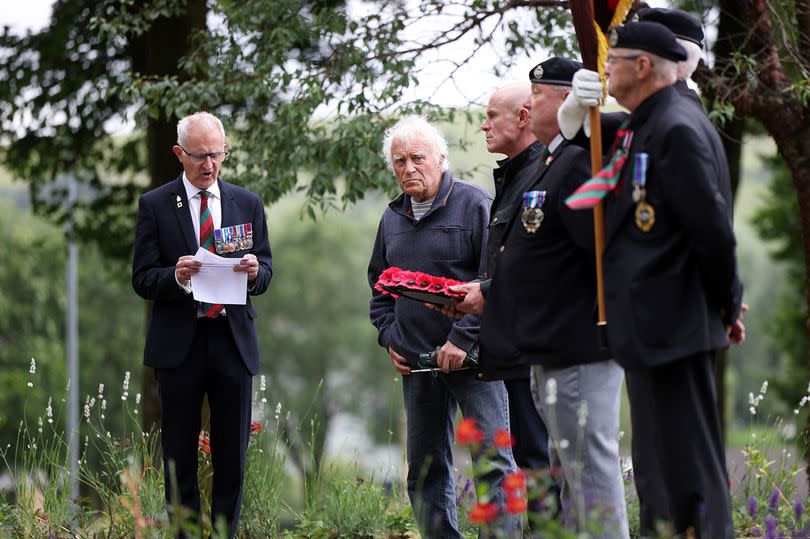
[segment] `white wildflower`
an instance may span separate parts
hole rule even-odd
[[[99,399],[103,398],[104,383],[100,383],[98,389],[98,397]]]
[[[545,403],[549,405],[554,405],[557,401],[557,384],[555,378],[549,378],[546,383],[546,394]]]
[[[89,404],[85,404],[84,407],[84,417],[89,420],[90,416],[90,408]]]
[[[762,385],[760,389],[760,394],[763,395],[767,393],[768,387],[768,382],[769,381],[765,380]]]
[[[137,393],[135,399],[136,406],[137,405],[139,405],[141,400],[141,394],[139,393]]]
[[[29,369],[29,373],[31,374],[35,374],[36,372],[36,362],[35,358],[31,357],[31,360]]]
[[[266,379],[265,375],[260,375],[260,391],[264,392],[265,390],[266,392]]]
[[[53,422],[53,417],[52,402],[51,397],[49,397],[48,402],[46,409],[46,416],[48,417],[48,421],[51,425]]]
[[[101,404],[101,408],[102,410],[106,410],[106,399],[102,399]]]
[[[588,411],[588,402],[584,400],[580,402],[578,410],[578,427],[583,428],[587,425]]]
[[[616,439],[620,440],[624,438],[625,433],[624,431],[620,431],[618,434],[618,438]]]
[[[752,406],[749,407],[749,413],[750,411],[751,415],[756,415],[756,407]]]
[[[568,440],[563,438],[559,440],[558,445],[559,448],[564,449],[568,448],[569,444],[569,442]]]
[[[38,432],[40,432],[40,434],[43,430],[42,427],[43,423],[41,415],[40,417],[39,415],[37,423],[38,425]]]

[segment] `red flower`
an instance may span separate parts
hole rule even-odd
[[[470,418],[464,418],[459,424],[455,433],[456,443],[463,445],[468,445],[472,443],[479,443],[483,441],[484,435],[478,428],[474,419]]]
[[[261,422],[257,420],[253,420],[251,423],[250,428],[250,435],[253,435],[258,434],[262,432],[262,424]]]
[[[503,489],[509,494],[515,491],[522,491],[526,489],[526,477],[524,472],[520,470],[507,474],[503,483]]]
[[[205,454],[210,454],[211,450],[210,443],[210,439],[208,433],[204,431],[200,431],[199,437],[198,450]]]
[[[521,514],[527,511],[527,500],[523,496],[507,495],[506,500],[505,511],[511,514]]]
[[[496,518],[498,514],[498,506],[493,503],[477,503],[471,510],[469,514],[469,520],[474,523],[479,524],[490,522]]]
[[[493,441],[494,445],[499,448],[508,448],[513,446],[515,442],[514,438],[508,430],[502,428],[497,430],[494,436]]]

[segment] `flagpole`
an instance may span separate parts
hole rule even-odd
[[[594,207],[595,266],[596,270],[598,315],[597,326],[597,337],[600,348],[607,349],[607,327],[604,292],[603,262],[604,240],[604,201],[600,200]],[[589,108],[590,132],[591,168],[593,173],[602,169],[602,144],[600,110],[597,106]]]

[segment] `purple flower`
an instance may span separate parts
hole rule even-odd
[[[776,535],[777,523],[776,519],[770,514],[765,518],[765,529],[766,527],[765,536],[768,539],[776,539]]]
[[[762,535],[762,530],[757,526],[755,526],[751,528],[750,533],[752,537],[761,537]]]
[[[804,504],[802,500],[796,500],[794,504],[794,511],[795,519],[798,525],[800,523],[803,515],[804,508]]]
[[[778,489],[774,488],[769,496],[768,501],[768,506],[771,512],[775,512],[777,508],[779,499],[779,494],[780,494]]]
[[[758,504],[756,498],[753,496],[751,496],[748,501],[747,508],[748,515],[753,519],[756,519],[758,515]]]

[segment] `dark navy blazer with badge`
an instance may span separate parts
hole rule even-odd
[[[556,367],[565,367],[608,359],[606,353],[598,348],[596,328],[596,290],[593,248],[593,213],[574,211],[565,206],[564,201],[590,174],[590,158],[586,149],[564,140],[552,154],[550,165],[543,164],[538,178],[528,190],[546,191],[546,199],[542,209],[544,216],[541,226],[533,233],[526,231],[521,220],[522,209],[519,204],[511,219],[497,259],[497,274],[488,293],[481,323],[481,370],[518,365],[539,364]]]
[[[479,271],[481,279],[481,291],[485,296],[488,292],[492,277],[495,273],[495,265],[498,251],[512,216],[521,203],[522,195],[537,178],[543,164],[541,156],[545,147],[542,143],[537,140],[512,158],[498,161],[499,166],[493,172],[495,187],[495,195],[490,212],[490,221],[488,227],[488,240],[484,264]]]
[[[604,263],[607,325],[609,346],[614,357],[626,368],[658,365],[694,354],[727,346],[724,327],[737,319],[743,290],[738,277],[728,187],[729,175],[722,145],[717,133],[701,109],[685,103],[675,87],[667,87],[650,96],[633,112],[628,128],[634,131],[630,153],[615,195],[607,197]],[[650,232],[643,232],[635,224],[632,177],[633,154],[647,152],[646,200],[655,210],[655,222]]]
[[[141,297],[154,301],[145,345],[144,362],[147,366],[158,368],[172,368],[183,362],[190,347],[197,323],[198,303],[178,285],[175,279],[175,265],[179,257],[197,252],[198,245],[181,175],[176,179],[143,195],[140,199],[135,237],[132,284],[134,289]],[[249,288],[248,295],[260,295],[268,289],[272,275],[272,262],[263,202],[258,196],[240,187],[217,179],[221,196],[221,227],[252,222],[254,246],[248,250],[235,251],[222,256],[239,259],[249,252],[256,255],[259,265],[257,278]],[[227,321],[243,362],[252,375],[259,371],[259,350],[253,320],[256,315],[248,296],[246,305],[226,305]],[[178,208],[178,196],[181,204]]]

